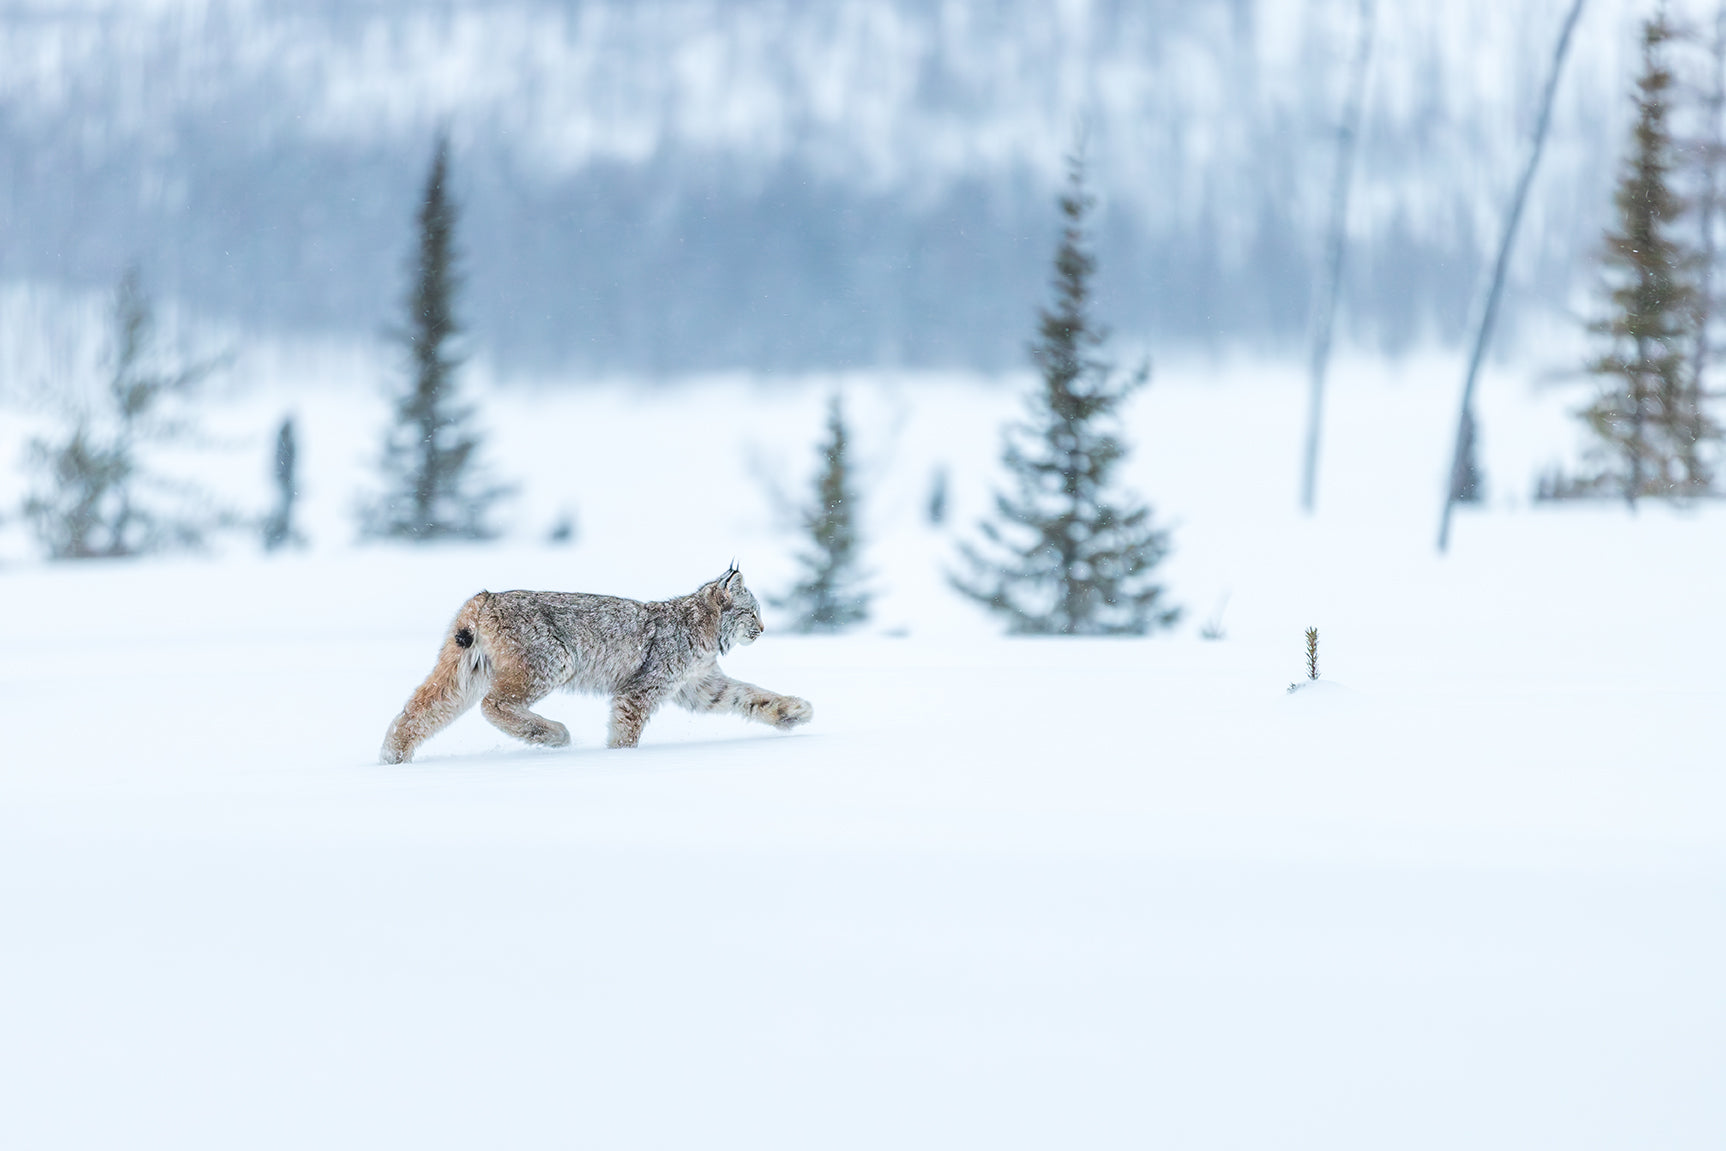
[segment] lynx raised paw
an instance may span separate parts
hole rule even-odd
[[[809,722],[813,716],[813,707],[808,701],[795,697],[783,697],[774,703],[769,713],[772,725],[781,730],[788,730]]]

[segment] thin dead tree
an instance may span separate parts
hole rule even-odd
[[[1375,0],[1360,0],[1356,43],[1348,89],[1339,130],[1331,192],[1326,252],[1315,297],[1313,316],[1309,400],[1301,495],[1302,509],[1309,514],[1314,510],[1321,434],[1323,399],[1346,251],[1348,210],[1355,156],[1371,58],[1375,20]]]
[[[1552,57],[1538,115],[1524,165],[1503,228],[1489,286],[1479,317],[1461,400],[1451,466],[1447,475],[1446,490],[1437,545],[1441,554],[1447,551],[1453,510],[1470,478],[1474,440],[1477,430],[1472,409],[1479,371],[1491,336],[1523,210],[1544,149],[1556,93],[1573,36],[1586,0],[1574,0],[1563,24]]]

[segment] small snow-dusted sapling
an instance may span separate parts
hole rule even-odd
[[[605,595],[533,591],[481,592],[464,604],[452,622],[433,671],[388,728],[380,757],[383,763],[406,763],[417,747],[478,702],[486,719],[499,729],[529,743],[558,747],[569,744],[568,728],[529,709],[558,687],[612,696],[608,747],[635,747],[648,718],[666,701],[697,712],[729,711],[786,730],[808,722],[814,713],[809,702],[725,677],[715,661],[735,644],[750,644],[764,632],[757,603],[735,566],[691,594],[651,604]]]
[[[1310,627],[1305,631],[1306,647],[1307,680],[1294,682],[1289,685],[1288,692],[1293,693],[1319,679],[1318,660],[1318,631],[1316,627]]]
[[[1223,617],[1230,597],[1226,592],[1221,599],[1214,614],[1201,625],[1200,632],[1201,638],[1208,641],[1220,641],[1226,638],[1226,631],[1223,625]]]

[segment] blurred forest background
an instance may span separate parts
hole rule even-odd
[[[415,542],[533,537],[568,545],[581,533],[576,506],[615,503],[617,468],[577,481],[573,447],[591,464],[597,444],[714,487],[714,460],[730,452],[732,501],[764,512],[726,530],[742,539],[771,517],[805,537],[790,612],[804,627],[837,631],[869,617],[866,549],[914,521],[944,530],[951,477],[962,536],[913,561],[1026,632],[1143,634],[1182,618],[1149,573],[1180,548],[1173,526],[1198,512],[1193,490],[1176,491],[1172,521],[1142,497],[1144,416],[1128,402],[1161,363],[1193,382],[1308,367],[1303,431],[1285,414],[1244,440],[1239,398],[1215,394],[1207,427],[1230,429],[1262,494],[1287,490],[1282,452],[1301,440],[1300,509],[1318,510],[1332,348],[1382,376],[1461,382],[1455,417],[1406,413],[1366,430],[1443,491],[1437,548],[1447,550],[1454,507],[1489,499],[1694,501],[1718,495],[1726,433],[1718,416],[1726,191],[1726,3],[1619,0],[1279,0],[1000,2],[689,0],[228,0],[0,0],[0,396],[18,416],[0,437],[0,471],[29,479],[0,528],[56,560],[193,548],[238,529],[275,550],[329,537],[339,487],[343,536]],[[818,431],[707,397],[628,432],[575,411],[578,383],[602,383],[642,398],[651,383],[803,380],[831,402],[816,473],[795,501],[760,445],[810,444]],[[958,374],[992,387],[1033,371],[1028,423],[1007,424],[993,396],[974,394],[962,423],[1002,434],[995,463],[952,431],[894,463],[897,510],[870,523],[867,508],[910,413],[848,425],[842,375],[863,393]],[[1475,393],[1483,362],[1495,357],[1535,384],[1566,384],[1565,431],[1581,452],[1527,434]],[[556,450],[524,455],[496,405],[512,382],[567,405],[525,417],[560,429]],[[207,460],[221,428],[270,457],[268,496]],[[1217,454],[1185,429],[1155,451],[1154,466],[1210,474]],[[668,452],[671,421],[708,435],[698,455]],[[309,528],[298,503],[308,474],[325,493]],[[1336,485],[1385,487],[1383,467]],[[1443,440],[1449,464],[1432,470],[1425,445]],[[310,413],[316,388],[347,401]]]
[[[394,320],[431,139],[448,127],[468,265],[464,312],[474,349],[502,369],[663,375],[717,369],[784,372],[863,367],[1022,368],[1028,315],[1045,293],[1063,156],[1080,121],[1090,138],[1101,300],[1118,337],[1153,349],[1300,354],[1309,328],[1358,0],[948,0],[626,0],[4,0],[0,9],[0,273],[16,314],[20,290],[104,293],[136,262],[159,303],[237,331],[373,337]],[[1565,0],[1401,0],[1379,5],[1348,223],[1350,250],[1338,321],[1343,342],[1390,353],[1462,344],[1530,131]],[[1499,336],[1507,347],[1576,312],[1607,220],[1644,4],[1593,0],[1579,28],[1513,266]]]

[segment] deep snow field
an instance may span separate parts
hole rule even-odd
[[[1716,1149],[1726,1140],[1726,508],[1529,507],[1533,471],[1572,452],[1571,392],[1530,391],[1526,372],[1501,370],[1482,387],[1489,506],[1460,515],[1448,559],[1432,552],[1458,365],[1344,363],[1331,398],[1319,516],[1294,511],[1303,393],[1296,369],[1250,363],[1170,366],[1133,405],[1130,482],[1176,530],[1168,583],[1189,614],[1174,633],[1120,642],[1009,639],[940,580],[995,481],[998,432],[1026,382],[883,374],[831,380],[478,388],[497,474],[523,485],[496,547],[356,547],[349,515],[380,433],[377,381],[338,357],[266,363],[209,410],[211,480],[233,506],[262,509],[273,420],[299,414],[310,549],[266,560],[244,539],[197,557],[53,567],[31,557],[15,521],[5,534],[6,653],[0,668],[0,1145],[9,1148],[914,1148]],[[656,598],[686,592],[736,559],[760,594],[786,586],[795,544],[767,492],[802,494],[828,388],[843,385],[867,475],[876,622],[853,637],[795,638],[778,627],[723,662],[731,674],[812,700],[815,722],[788,736],[726,717],[662,713],[635,752],[605,751],[601,701],[553,696],[540,710],[570,724],[575,746],[553,752],[516,745],[471,712],[401,768],[375,763],[384,726],[429,667],[449,616],[477,588],[550,587]],[[933,468],[952,472],[952,518],[938,529],[921,517]],[[1306,626],[1320,628],[1322,682],[1294,694]],[[0,499],[16,505],[17,435],[0,461]],[[564,508],[580,525],[572,546],[540,542]],[[1198,636],[1224,601],[1220,642]]]

